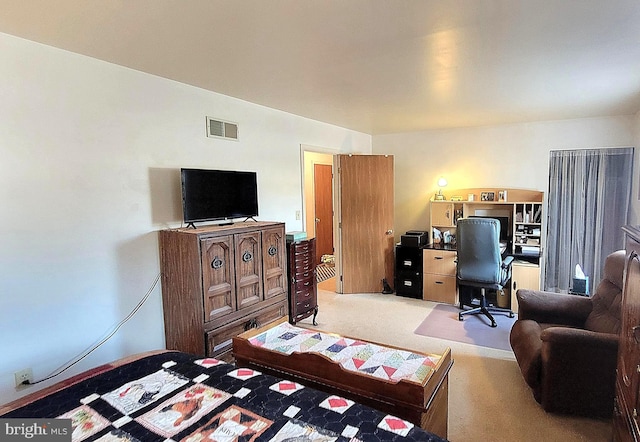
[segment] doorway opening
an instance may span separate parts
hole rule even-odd
[[[302,146],[303,170],[303,201],[304,227],[308,237],[316,237],[316,252],[315,261],[317,274],[318,288],[336,292],[336,261],[334,243],[335,239],[334,228],[333,159],[333,150],[307,146]]]
[[[332,250],[336,277],[330,279],[337,294],[382,292],[384,280],[392,281],[394,269],[393,202],[393,155],[341,154],[337,151],[306,149],[302,145],[303,196],[304,228],[310,238],[315,236],[317,244],[320,225],[332,226],[332,233],[326,236],[333,239],[333,246],[319,252],[319,261],[324,255],[330,263]],[[323,173],[314,165],[323,163],[332,167],[332,185],[325,184],[322,190],[314,184],[314,177]],[[326,188],[331,188],[333,194],[327,199],[332,201],[331,208],[325,216],[319,212],[321,204],[315,205]]]

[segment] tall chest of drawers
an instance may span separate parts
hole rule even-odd
[[[312,323],[317,326],[316,319],[318,311],[315,254],[315,238],[296,241],[287,241],[288,268],[289,282],[289,320],[293,324],[303,319],[313,315]]]

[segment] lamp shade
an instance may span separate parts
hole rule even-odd
[[[448,182],[447,181],[444,177],[440,177],[437,184],[438,184],[439,187],[443,187],[447,186]]]

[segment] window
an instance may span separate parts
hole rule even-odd
[[[548,291],[567,292],[577,263],[591,280],[592,287],[600,281],[604,258],[609,254],[624,247],[624,237],[621,227],[626,224],[629,206],[632,180],[633,148],[599,149],[550,151],[548,211],[544,287]]]

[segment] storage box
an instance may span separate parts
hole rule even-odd
[[[294,241],[292,242],[303,240],[307,238],[307,236],[306,232],[302,231],[292,231],[286,233],[286,241]]]
[[[421,247],[425,246],[428,242],[428,233],[425,231],[421,231],[411,230],[402,235],[401,236],[401,245],[409,247]]]
[[[582,294],[587,295],[589,292],[589,280],[588,276],[584,278],[586,279],[573,278],[572,283],[572,292],[578,294]]]

